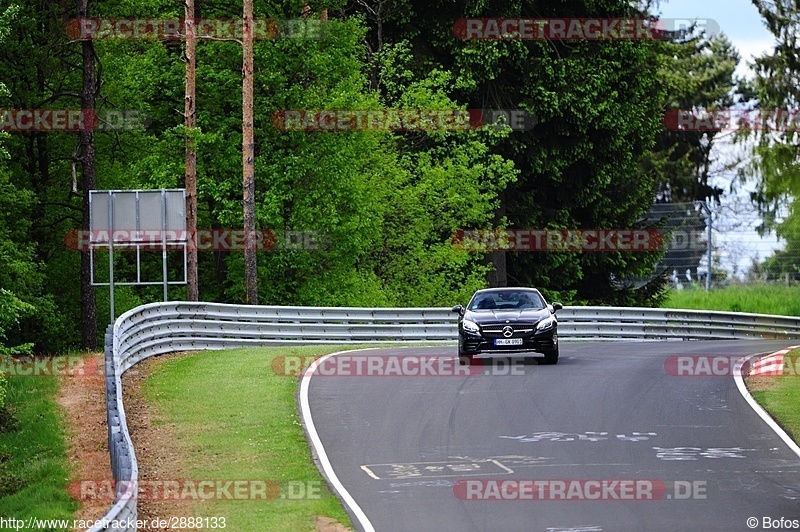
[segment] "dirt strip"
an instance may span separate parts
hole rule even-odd
[[[107,442],[107,432],[103,353],[85,355],[82,373],[73,375],[62,375],[58,400],[65,412],[67,421],[68,452],[73,471],[70,481],[70,495],[82,504],[74,516],[78,520],[96,520],[101,518],[113,504],[106,496],[113,481]],[[140,481],[186,478],[182,465],[180,450],[176,448],[171,426],[165,425],[153,425],[151,421],[153,413],[142,397],[141,386],[158,361],[150,358],[128,371],[123,377],[126,417],[136,452]],[[150,521],[155,518],[186,517],[192,515],[191,502],[171,499],[151,500],[140,499],[138,505],[138,519]],[[143,530],[171,531],[171,528],[147,528]]]
[[[57,400],[65,413],[68,445],[67,450],[72,469],[69,492],[71,496],[82,503],[74,518],[81,520],[96,520],[102,517],[111,506],[111,501],[87,498],[81,501],[81,482],[107,480],[112,478],[107,440],[106,408],[103,366],[104,360],[102,352],[84,355],[81,371],[66,375],[59,375],[59,392]]]
[[[111,501],[105,498],[92,496],[95,491],[89,490],[104,482],[107,487],[112,478],[107,440],[107,433],[103,354],[95,353],[84,356],[83,371],[72,375],[61,375],[58,401],[65,411],[69,459],[73,467],[70,483],[70,494],[82,504],[75,515],[75,520],[98,520],[111,508]],[[186,354],[180,353],[148,359],[138,364],[123,376],[123,386],[128,427],[136,450],[140,482],[190,478],[182,459],[188,452],[174,436],[174,427],[165,423],[152,424],[156,412],[144,399],[142,391],[144,382],[153,372],[157,364]],[[173,499],[146,500],[140,499],[138,505],[138,519],[148,521],[192,516],[192,502]],[[351,530],[329,518],[316,515],[315,526],[317,532],[346,532]],[[173,532],[171,528],[148,527],[141,530]]]

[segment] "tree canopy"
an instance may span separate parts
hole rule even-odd
[[[705,199],[720,194],[706,183],[708,155],[701,137],[666,131],[663,113],[672,106],[726,106],[736,54],[726,39],[678,36],[665,40],[464,40],[453,30],[457,20],[469,17],[564,17],[647,18],[649,13],[628,0],[471,2],[360,0],[356,2],[255,2],[256,18],[319,22],[324,31],[312,38],[287,37],[255,41],[255,227],[277,235],[276,248],[258,254],[259,301],[263,304],[390,306],[447,306],[464,301],[474,290],[492,284],[534,285],[567,303],[648,305],[659,301],[666,280],[652,275],[660,252],[544,252],[476,251],[453,245],[453,235],[468,229],[621,229],[642,227],[657,192],[667,184],[682,198]],[[134,116],[133,127],[96,129],[93,140],[97,189],[179,188],[183,186],[185,135],[191,134],[197,150],[198,229],[221,230],[242,228],[242,45],[232,36],[197,40],[197,127],[189,133],[184,124],[184,59],[181,39],[97,38],[93,43],[98,81],[97,116]],[[65,244],[65,235],[82,228],[86,193],[78,137],[74,132],[29,130],[3,134],[0,167],[0,330],[9,346],[33,343],[36,351],[55,352],[73,348],[80,341],[81,254]],[[74,39],[75,1],[0,0],[2,45],[0,109],[79,109],[83,86],[81,42]],[[533,118],[522,130],[493,124],[467,130],[286,130],[275,121],[286,110],[384,110],[388,109],[464,112],[468,110],[520,111]],[[199,298],[206,301],[244,302],[244,253],[234,248],[199,252]],[[103,19],[180,19],[184,5],[170,0],[88,0],[91,16]],[[160,287],[117,287],[116,312],[161,298]],[[241,3],[196,0],[198,19],[241,19]],[[96,290],[99,335],[108,319],[108,290]],[[132,253],[119,252],[115,259],[119,277],[135,276]],[[159,278],[160,262],[144,260],[143,277]],[[169,264],[171,278],[183,277],[179,259]],[[312,238],[314,245],[292,245],[295,235]],[[184,287],[173,286],[169,297],[184,300]]]

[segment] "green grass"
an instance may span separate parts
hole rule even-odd
[[[793,374],[775,377],[775,385],[766,390],[755,390],[750,393],[759,402],[796,442],[800,442],[800,403],[800,375],[797,374],[798,368],[794,368]],[[800,360],[799,353],[796,349],[793,353],[793,361]]]
[[[277,375],[271,364],[276,356],[314,356],[345,349],[337,346],[288,347],[240,349],[219,352],[203,352],[169,360],[159,364],[144,385],[145,398],[158,412],[154,423],[168,423],[180,441],[180,448],[188,450],[184,462],[193,480],[214,479],[243,480],[248,479],[273,480],[284,486],[288,481],[319,487],[321,496],[316,499],[290,500],[219,500],[194,502],[194,515],[206,517],[225,516],[228,529],[242,531],[315,530],[314,517],[318,515],[332,518],[347,526],[351,524],[338,499],[329,492],[313,462],[298,416],[296,401],[298,378]]]
[[[67,456],[63,414],[56,400],[58,384],[55,376],[42,376],[32,377],[16,376],[8,378],[7,410],[0,414],[0,516],[26,520],[30,517],[49,519],[71,519],[79,504],[68,495],[67,489],[70,470]]]
[[[700,288],[693,288],[681,290],[672,290],[663,304],[662,308],[693,309],[712,310],[795,316],[800,316],[800,286],[770,285],[744,285],[712,290],[708,292]]]

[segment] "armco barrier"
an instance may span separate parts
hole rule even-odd
[[[135,487],[138,477],[138,467],[126,421],[123,404],[121,377],[130,367],[151,356],[177,351],[219,349],[246,346],[295,343],[310,344],[334,344],[379,342],[455,342],[457,318],[448,308],[347,308],[248,306],[209,303],[169,302],[140,306],[120,316],[106,334],[105,349],[108,437],[113,476],[116,482],[128,482]],[[560,340],[668,340],[757,338],[800,339],[800,318],[752,314],[641,308],[591,307],[568,307],[558,312]],[[116,502],[92,530],[136,530],[137,506],[137,497],[123,497],[118,493]]]

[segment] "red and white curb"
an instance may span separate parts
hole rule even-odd
[[[800,344],[780,350],[776,352],[760,358],[752,364],[746,376],[777,376],[783,374],[784,360],[784,355],[795,349],[800,349]]]
[[[744,382],[744,376],[742,370],[750,360],[759,356],[757,355],[750,355],[741,359],[734,367],[734,379],[738,389],[743,397],[755,412],[781,439],[799,458],[800,456],[800,447],[757,402],[750,393]],[[783,370],[783,359],[784,355],[793,349],[797,349],[798,346],[792,346],[760,358],[754,363],[748,376],[759,375],[767,375],[765,368],[770,368],[773,372],[776,365],[782,375]],[[763,365],[758,368],[759,373],[755,373],[757,365],[763,361]],[[776,362],[780,358],[780,365]],[[769,373],[769,375],[775,375],[775,373]]]

